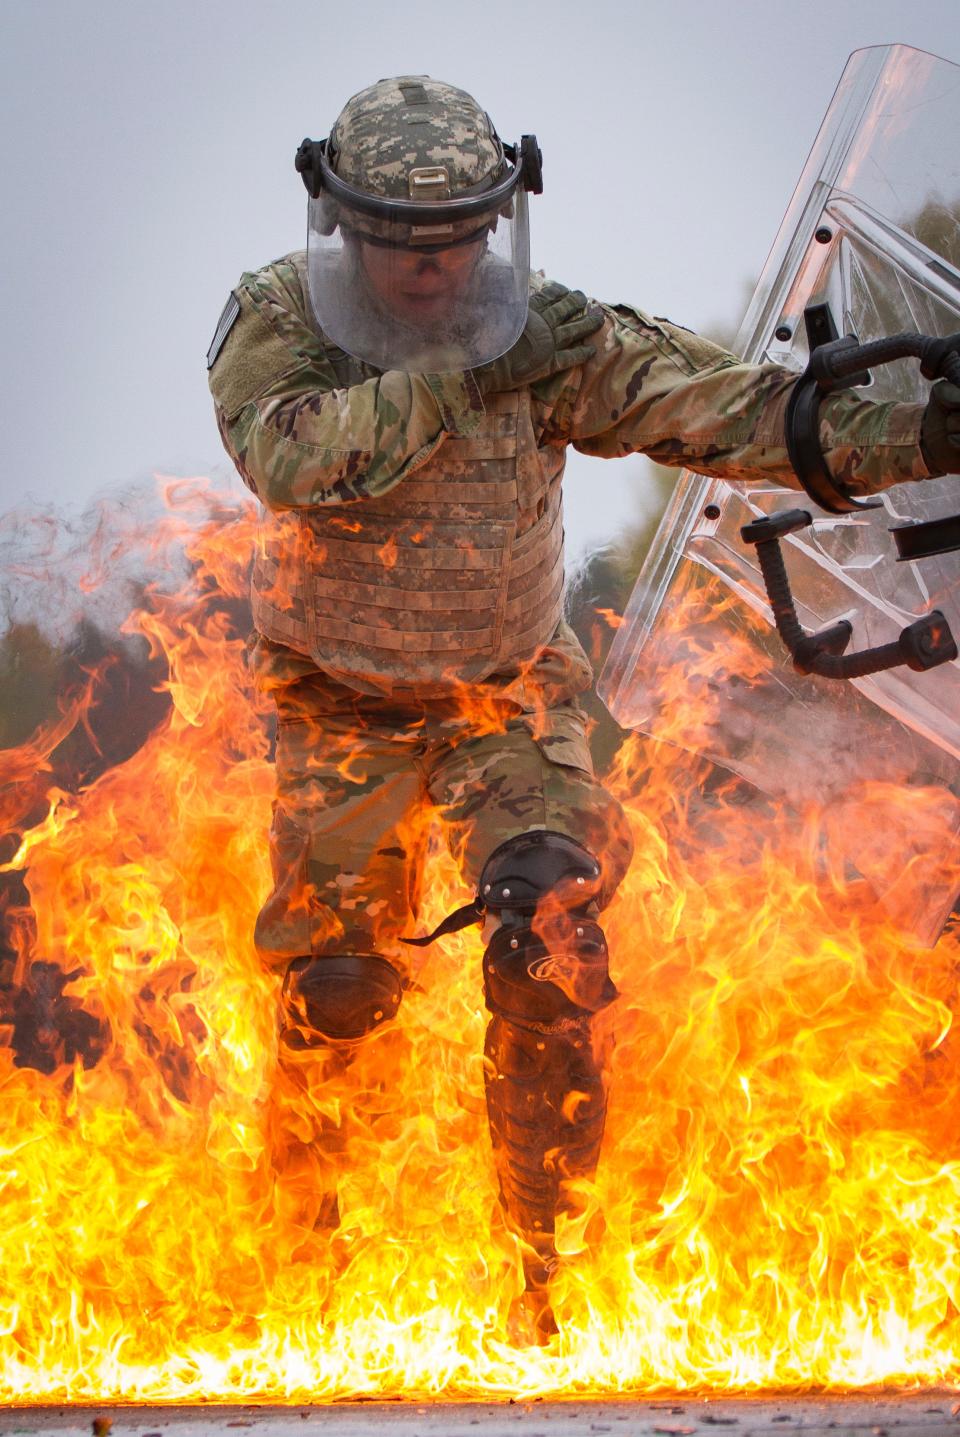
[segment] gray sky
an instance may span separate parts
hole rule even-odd
[[[96,490],[151,474],[227,473],[206,389],[204,355],[225,297],[240,274],[304,243],[307,199],[291,160],[302,136],[323,137],[347,97],[383,75],[415,72],[450,80],[477,95],[506,139],[537,132],[545,157],[545,194],[532,204],[533,263],[605,300],[627,300],[693,328],[738,322],[848,54],[861,46],[901,41],[960,62],[960,4],[953,0],[557,0],[552,4],[420,0],[284,0],[283,6],[220,0],[0,0],[0,133],[4,167],[2,389],[6,414],[0,437],[0,510],[26,498],[83,505]],[[645,468],[639,459],[606,464],[570,456],[567,533],[573,554],[611,534],[636,511]]]

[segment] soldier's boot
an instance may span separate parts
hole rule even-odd
[[[524,1240],[526,1292],[523,1302],[536,1341],[547,1341],[556,1330],[546,1288],[556,1263],[555,1219],[574,1204],[568,1183],[594,1177],[603,1135],[606,1101],[603,1065],[596,1051],[593,1018],[618,995],[609,975],[606,939],[594,916],[594,901],[600,887],[600,865],[587,850],[567,836],[539,830],[507,841],[491,854],[480,878],[480,900],[496,925],[484,954],[485,1000],[492,1017],[487,1030],[485,1071],[488,1114],[504,1209],[510,1226]]]
[[[359,1042],[396,1015],[402,993],[402,980],[395,968],[378,954],[331,954],[297,959],[289,966],[282,989],[278,1061],[279,1072],[271,1137],[278,1209],[287,1222],[311,1232],[331,1232],[340,1225],[337,1183],[348,1138],[338,1111],[337,1090]]]

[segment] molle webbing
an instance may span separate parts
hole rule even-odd
[[[481,678],[514,659],[525,657],[551,636],[561,615],[563,587],[563,534],[560,490],[563,450],[538,450],[531,423],[528,390],[489,397],[485,419],[474,437],[448,437],[428,463],[381,498],[293,513],[264,513],[254,572],[254,618],[262,633],[313,657],[325,669],[344,674],[425,684]]]

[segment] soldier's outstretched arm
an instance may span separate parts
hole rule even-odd
[[[797,376],[775,365],[747,366],[729,352],[679,326],[629,307],[604,307],[607,322],[591,340],[597,355],[578,369],[550,382],[550,389],[538,391],[554,406],[549,428],[587,454],[611,458],[642,451],[661,464],[692,469],[729,480],[765,480],[800,488],[788,457],[784,436],[786,405]],[[898,482],[925,479],[932,475],[919,448],[923,405],[868,402],[847,391],[826,397],[820,408],[821,443],[830,469],[853,494],[869,494]]]
[[[470,374],[415,375],[393,370],[340,388],[331,363],[298,304],[295,274],[285,275],[282,263],[255,274],[245,274],[229,302],[211,352],[209,379],[222,440],[246,485],[271,509],[289,509],[356,500],[383,494],[431,457],[448,433],[471,434],[485,411],[479,390]]]

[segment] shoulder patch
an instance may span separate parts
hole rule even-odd
[[[223,341],[219,358],[208,372],[208,384],[215,401],[228,420],[232,420],[246,404],[264,397],[272,387],[289,376],[300,373],[309,367],[301,353],[285,341],[261,313],[251,297],[249,288],[243,285],[234,292],[240,311],[239,316],[231,321]]]
[[[207,352],[206,361],[207,370],[212,369],[229,334],[241,311],[241,307],[235,293],[231,292],[221,314],[212,340]]]

